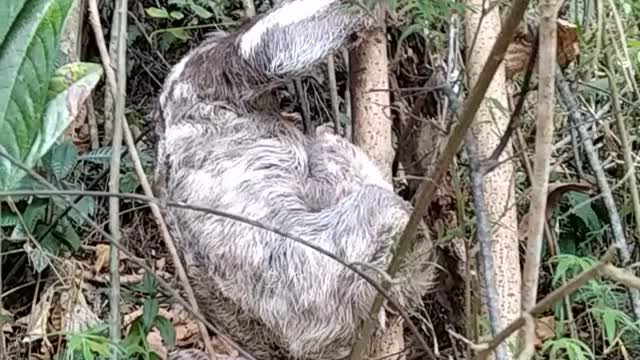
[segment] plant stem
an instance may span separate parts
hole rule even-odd
[[[114,29],[117,37],[117,55],[116,72],[117,88],[113,89],[115,106],[112,145],[112,156],[110,166],[110,173],[109,188],[111,192],[119,193],[121,148],[123,131],[122,121],[118,121],[125,116],[126,82],[126,45],[128,0],[117,0],[115,7],[118,28]],[[121,337],[120,300],[120,254],[117,246],[112,246],[111,250],[110,269],[111,278],[110,315],[110,335],[112,343],[119,344]],[[119,198],[109,198],[109,229],[114,242],[120,244],[121,234],[119,212]],[[114,351],[111,355],[111,359],[118,360],[118,354]]]
[[[523,311],[533,307],[536,303],[544,229],[547,211],[547,197],[554,126],[555,94],[555,74],[557,33],[556,6],[554,0],[542,0],[539,5],[540,14],[539,39],[539,64],[549,64],[545,66],[538,66],[538,89],[536,139],[534,173],[532,181],[531,202],[526,255],[523,273],[522,305]]]

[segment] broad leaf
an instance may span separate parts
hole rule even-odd
[[[72,141],[67,140],[51,149],[49,153],[49,168],[56,177],[58,179],[64,179],[74,167],[76,163],[78,155],[77,149]]]
[[[155,320],[155,326],[159,331],[161,336],[165,343],[169,348],[173,348],[176,343],[176,333],[175,329],[170,321],[166,318],[162,316],[158,315]]]
[[[198,16],[203,19],[208,19],[212,17],[213,15],[212,13],[203,7],[197,4],[191,2],[190,6],[191,10],[195,12],[197,16]]]
[[[150,7],[145,9],[145,11],[150,17],[157,18],[165,18],[163,19],[169,18],[169,14],[167,10],[163,8]]]
[[[111,146],[106,146],[91,151],[80,156],[78,160],[91,162],[93,163],[106,165],[109,164],[112,156],[112,150]]]
[[[46,139],[52,132],[42,131],[52,127],[42,115],[47,105],[50,78],[53,73],[58,41],[62,27],[74,0],[31,0],[27,2],[18,1],[8,10],[4,8],[0,13],[8,17],[7,24],[0,27],[0,36],[4,37],[0,49],[0,119],[0,151],[29,167],[33,166],[55,139]],[[11,189],[24,174],[16,169],[8,159],[2,158],[0,162],[0,189]]]
[[[157,299],[151,299],[147,298],[149,299],[145,299],[143,307],[143,316],[142,314],[143,327],[145,331],[150,331],[153,325],[153,323],[157,316],[159,311],[159,303]]]
[[[11,25],[15,22],[16,18],[24,6],[27,0],[11,0],[5,2],[0,8],[0,19],[3,19],[0,22],[0,44],[2,44],[11,27]]]
[[[39,146],[33,148],[38,158],[45,154],[49,149],[62,134],[70,123],[76,117],[85,101],[102,76],[102,69],[99,65],[90,63],[72,63],[62,66],[56,73],[51,82],[52,85],[48,93],[50,99],[44,111],[42,121],[42,126],[37,132],[35,145],[39,143]]]

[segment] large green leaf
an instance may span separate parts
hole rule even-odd
[[[66,17],[74,0],[36,0],[16,1],[4,1],[12,5],[3,4],[0,13],[1,18],[0,35],[3,41],[0,45],[0,116],[0,150],[15,159],[31,166],[37,158],[36,154],[41,150],[42,138],[38,136],[44,121],[42,114],[46,104],[50,78],[54,70],[54,64],[57,51],[57,42]],[[0,189],[6,189],[16,182],[15,170],[5,158],[0,163]]]
[[[33,140],[27,156],[19,159],[24,165],[31,167],[50,149],[79,112],[82,105],[102,76],[102,69],[99,65],[90,63],[71,63],[60,67],[51,78],[50,85],[44,97],[50,100],[44,106],[40,127],[34,130],[31,136]],[[23,171],[0,159],[0,188],[11,188],[20,181],[24,175]],[[3,146],[2,139],[0,133],[0,146]]]
[[[3,44],[4,40],[16,18],[22,9],[25,4],[27,0],[6,0],[0,8],[0,44]]]
[[[56,71],[56,75],[52,78],[49,94],[50,99],[44,111],[42,126],[37,133],[36,142],[32,148],[38,158],[45,154],[80,111],[83,104],[102,76],[102,69],[100,65],[89,63],[72,63],[63,66]],[[34,146],[38,144],[37,148]]]

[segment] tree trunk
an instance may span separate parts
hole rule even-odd
[[[375,90],[389,88],[386,28],[379,27],[363,35],[363,40],[352,52],[350,57],[351,99],[353,142],[365,152],[382,172],[388,181],[392,182],[392,164],[394,156],[392,141],[392,124],[390,112],[390,101],[388,92]],[[404,339],[403,322],[401,317],[387,320],[384,336],[376,344],[372,344],[372,358],[380,358],[389,357],[395,359],[405,359],[401,355],[405,348]],[[375,13],[381,20],[384,16],[384,12],[379,6]]]
[[[383,173],[389,182],[391,180],[391,169],[394,153],[392,146],[392,140],[389,93],[385,91],[371,91],[377,89],[389,89],[388,70],[388,64],[385,29],[377,28],[364,35],[361,44],[352,51],[350,58],[351,83],[352,87],[351,97],[352,103],[353,140],[355,145],[359,146],[374,162]],[[378,10],[378,16],[383,16],[382,10]]]
[[[499,159],[500,165],[484,177],[483,184],[488,214],[492,227],[492,251],[495,264],[495,274],[499,305],[502,315],[501,323],[504,327],[520,316],[521,308],[520,304],[521,276],[517,230],[517,215],[515,205],[514,166],[508,159],[513,155],[510,143]],[[477,139],[480,158],[488,158],[499,142],[507,127],[509,116],[503,109],[508,109],[507,97],[505,83],[506,79],[504,65],[500,65],[487,91],[490,97],[484,100],[477,113],[472,130]],[[501,28],[501,20],[497,7],[482,17],[483,0],[469,0],[468,6],[478,11],[467,11],[465,17],[465,40],[467,44],[467,70],[470,87],[474,86]]]

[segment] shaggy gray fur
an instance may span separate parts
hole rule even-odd
[[[372,24],[357,10],[343,8],[342,0],[288,0],[264,16],[253,21],[234,33],[211,37],[187,55],[173,70],[166,81],[156,113],[158,137],[155,189],[162,198],[223,210],[271,225],[319,245],[349,262],[362,263],[374,269],[385,269],[390,258],[390,247],[400,234],[409,219],[410,206],[397,195],[368,158],[356,147],[322,127],[314,134],[306,136],[280,116],[270,90],[294,76],[298,76]],[[348,354],[358,325],[366,315],[376,291],[362,279],[333,260],[278,235],[220,217],[183,209],[171,209],[167,215],[202,311],[228,335],[259,359],[340,359]],[[391,293],[402,305],[415,308],[431,284],[430,244],[424,232],[404,269],[403,281],[392,288]],[[173,355],[173,359],[200,359],[194,350]]]

